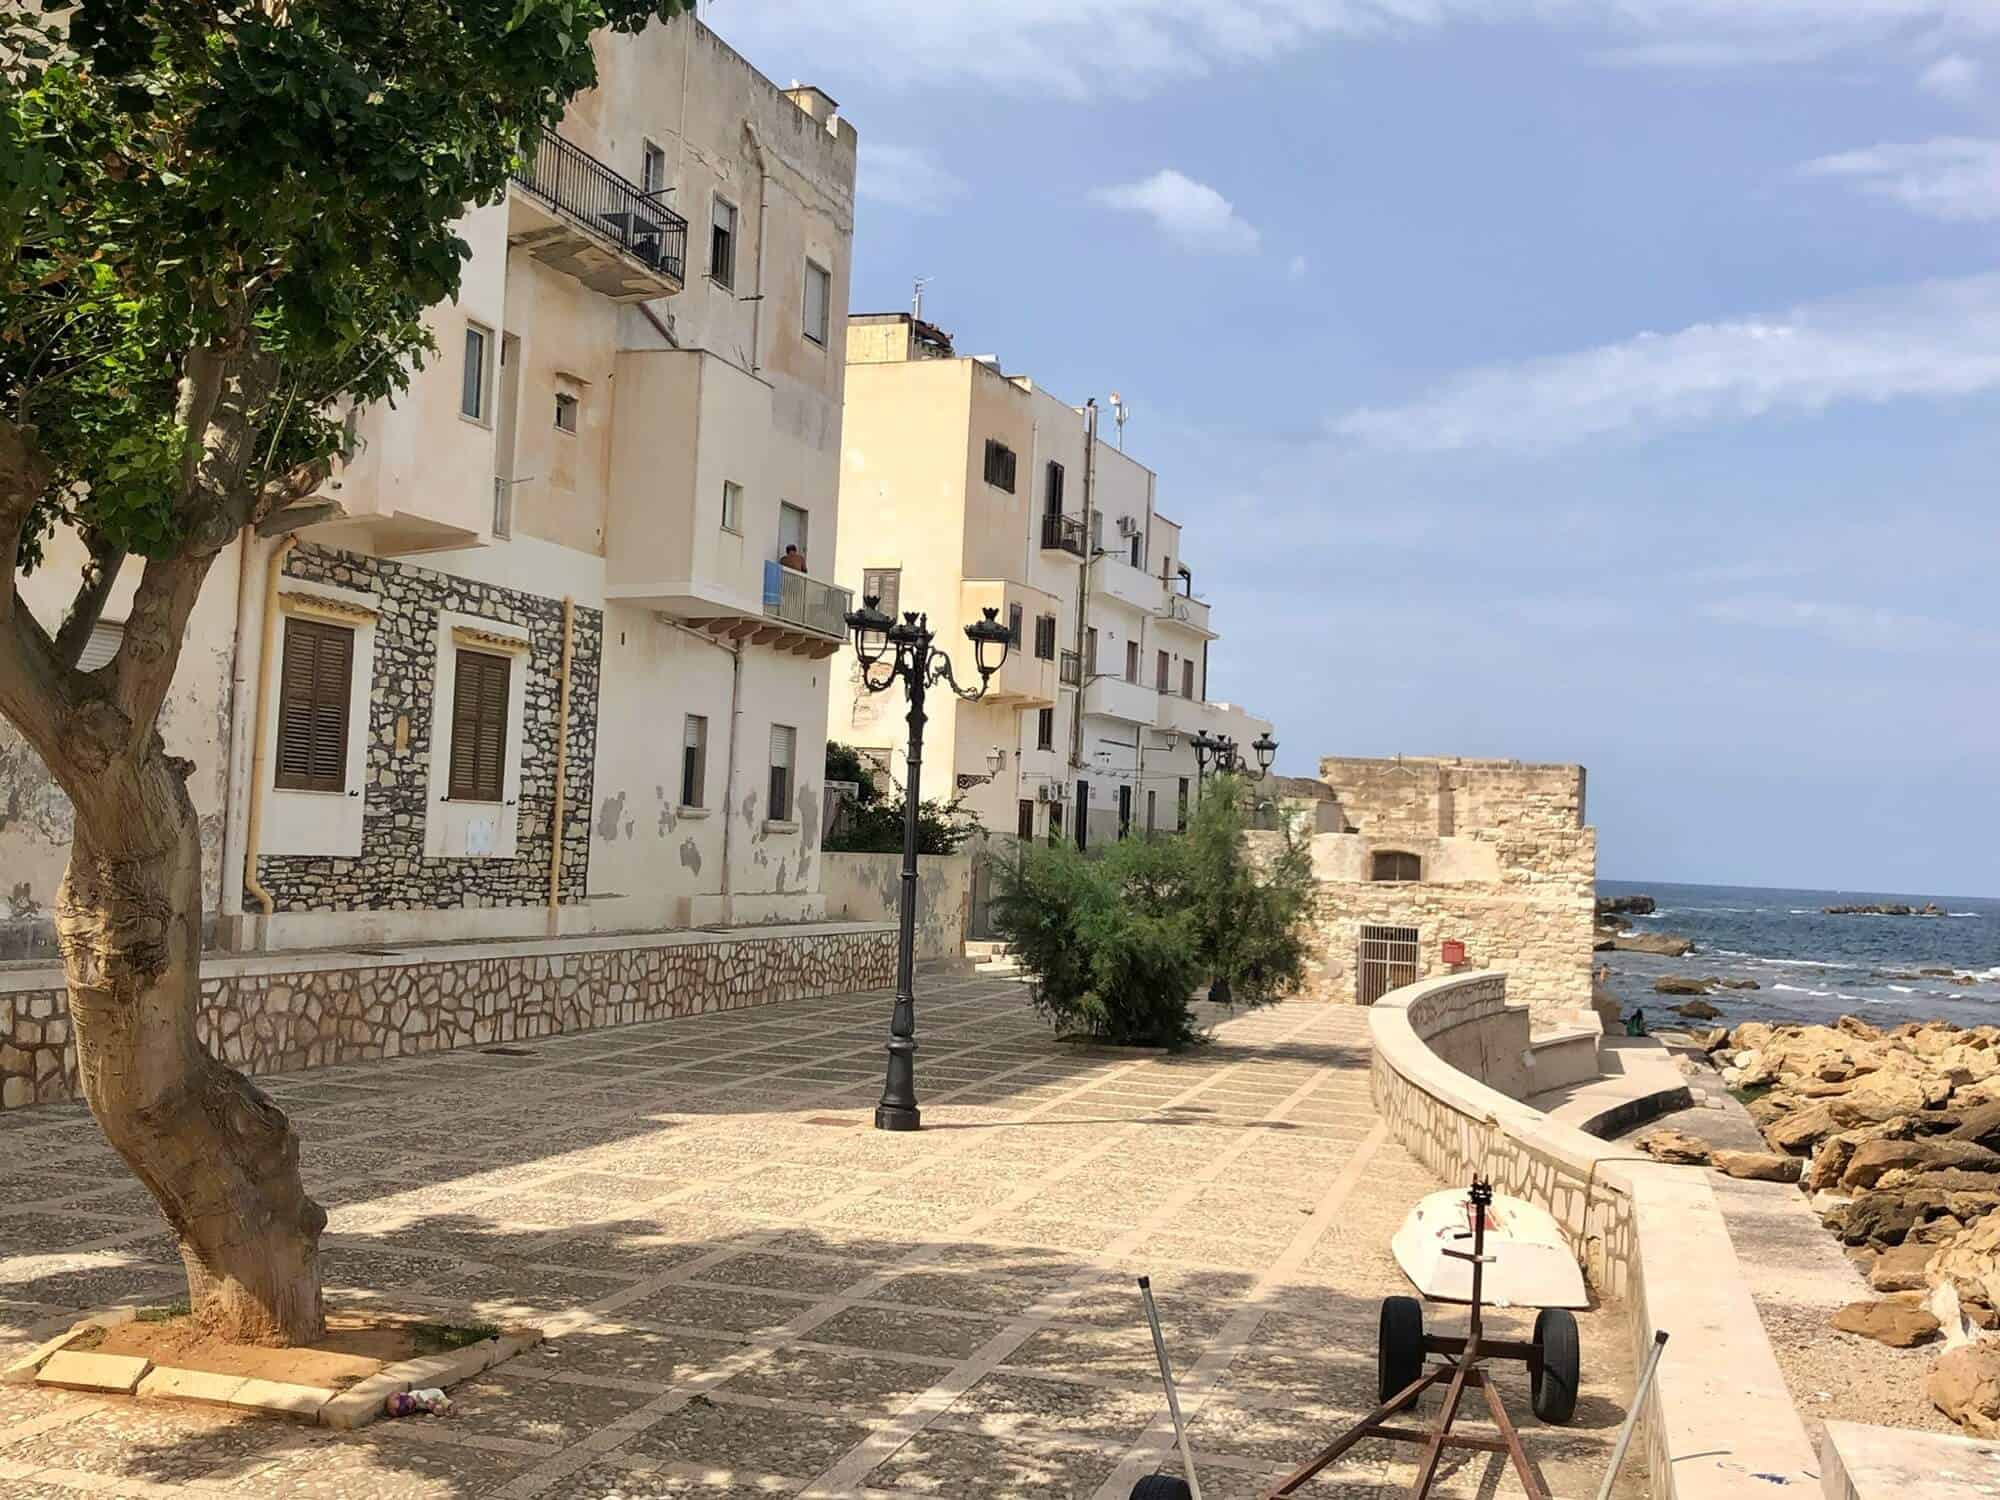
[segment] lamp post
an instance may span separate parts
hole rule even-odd
[[[864,687],[872,694],[888,690],[899,678],[904,682],[909,709],[897,978],[884,1091],[875,1114],[876,1129],[903,1131],[920,1129],[920,1115],[914,1085],[914,940],[918,873],[917,851],[926,690],[941,682],[962,700],[975,701],[983,697],[993,674],[1004,664],[1010,644],[1009,628],[997,620],[998,608],[984,608],[984,618],[965,627],[980,677],[979,687],[968,691],[957,684],[949,657],[934,647],[926,616],[908,611],[899,622],[880,610],[878,597],[868,596],[860,609],[843,617],[853,635]],[[875,670],[886,662],[886,674]]]

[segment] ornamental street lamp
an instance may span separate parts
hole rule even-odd
[[[1211,735],[1204,729],[1196,733],[1190,740],[1197,760],[1198,776],[1198,783],[1205,780],[1211,761],[1215,760],[1221,748],[1221,741]]]
[[[1267,729],[1253,742],[1251,747],[1256,756],[1259,768],[1257,779],[1261,781],[1267,776],[1274,759],[1278,745]]]
[[[861,609],[845,615],[862,668],[862,683],[869,693],[885,692],[900,678],[905,684],[908,705],[908,743],[897,982],[884,1091],[874,1118],[877,1129],[905,1131],[920,1129],[920,1115],[914,1087],[914,939],[918,873],[917,858],[923,734],[926,722],[925,699],[928,688],[942,682],[959,698],[974,702],[984,696],[993,674],[1005,663],[1011,639],[1009,628],[997,620],[998,608],[984,608],[984,618],[965,627],[981,682],[975,690],[958,686],[949,657],[934,647],[926,616],[907,611],[900,622],[879,610],[879,597],[867,596]]]

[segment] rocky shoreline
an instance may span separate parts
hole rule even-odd
[[[1845,1015],[1831,1026],[1749,1023],[1707,1035],[1710,1056],[1773,1148],[1773,1158],[1754,1164],[1760,1175],[1795,1172],[1822,1223],[1841,1241],[1881,1297],[1839,1309],[1833,1326],[1901,1347],[1936,1343],[1945,1349],[1925,1382],[1932,1403],[1976,1437],[2000,1436],[2000,1337],[1983,1337],[2000,1328],[2000,1026],[1961,1028],[1945,1022],[1911,1023],[1886,1030]],[[1647,1146],[1668,1159],[1688,1160],[1679,1141]],[[1746,1176],[1752,1162],[1717,1164]]]

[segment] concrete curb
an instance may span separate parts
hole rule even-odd
[[[19,1357],[0,1371],[0,1384],[17,1385],[31,1385],[36,1383],[41,1369],[57,1354],[65,1350],[71,1342],[88,1332],[100,1329],[106,1330],[136,1320],[137,1307],[120,1307],[87,1317],[74,1324],[64,1333],[57,1335]]]

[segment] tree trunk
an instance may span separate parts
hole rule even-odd
[[[114,1148],[150,1190],[179,1237],[193,1315],[205,1328],[235,1343],[286,1345],[312,1341],[324,1333],[317,1244],[327,1216],[301,1185],[297,1139],[284,1113],[245,1077],[210,1056],[195,1034],[202,935],[199,827],[184,785],[190,763],[169,759],[156,738],[136,763],[113,761],[92,788],[98,816],[78,817],[71,859],[58,899],[58,924],[82,1084],[88,1103]]]

